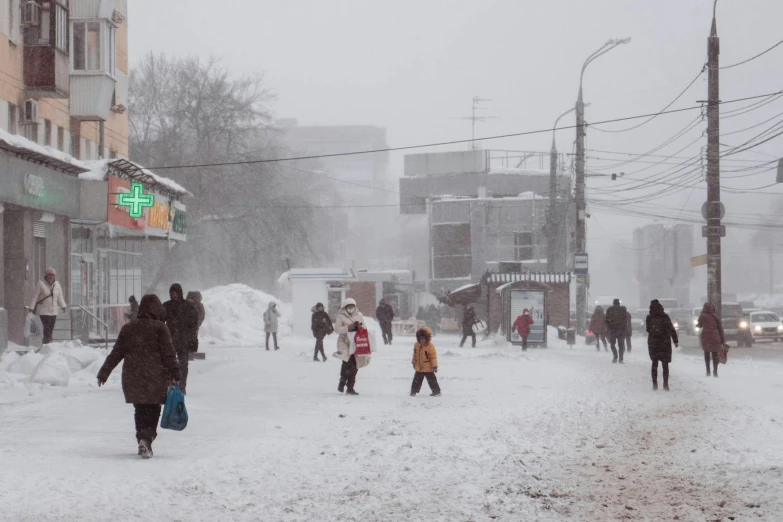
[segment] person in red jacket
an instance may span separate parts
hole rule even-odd
[[[526,350],[528,337],[530,333],[530,327],[534,322],[528,309],[524,309],[523,314],[517,317],[512,326],[512,333],[517,332],[522,338],[522,350]]]

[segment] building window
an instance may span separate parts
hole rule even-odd
[[[23,126],[23,133],[25,138],[33,142],[38,142],[38,123],[30,123]]]
[[[63,152],[65,152],[65,135],[64,128],[60,127],[58,127],[57,132],[57,149]]]
[[[17,113],[18,109],[15,105],[8,101],[8,132],[11,134],[17,134]]]
[[[24,16],[37,18],[37,24],[26,27],[24,33],[25,44],[31,46],[48,46],[53,45],[64,53],[68,54],[68,4],[66,0],[62,0],[55,2],[38,2],[34,0],[25,0],[23,4]]]
[[[51,121],[45,118],[44,123],[44,134],[43,145],[46,146],[51,146]]]
[[[73,23],[73,71],[104,72],[114,77],[115,57],[115,41],[114,28],[109,22],[93,21],[79,21]]]
[[[56,48],[67,54],[69,51],[69,36],[68,32],[69,22],[68,0],[61,0],[55,4],[55,20],[54,25],[56,29],[55,40]]]

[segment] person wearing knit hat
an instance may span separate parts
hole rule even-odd
[[[58,313],[58,309],[64,313],[68,310],[64,298],[63,291],[59,283],[56,279],[56,273],[55,269],[50,267],[46,269],[45,278],[37,283],[34,294],[27,309],[32,313],[40,316],[44,331],[43,344],[51,343],[54,329],[56,322]]]

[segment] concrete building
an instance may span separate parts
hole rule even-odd
[[[128,71],[128,25],[126,0],[0,0],[0,194],[0,342],[6,337],[18,344],[24,344],[23,325],[30,294],[47,266],[54,266],[72,312],[59,319],[54,338],[87,337],[96,332],[105,337],[117,332],[123,323],[129,293],[141,294],[140,256],[144,237],[174,241],[186,239],[185,207],[180,201],[187,193],[183,188],[126,160],[128,153],[127,83]],[[139,183],[143,192],[154,196],[154,204],[139,218],[131,218],[126,207],[117,206],[118,194],[131,191],[131,183]]]
[[[693,255],[693,243],[694,227],[690,225],[675,225],[669,228],[656,224],[638,228],[634,232],[634,247],[637,257],[635,277],[639,285],[639,308],[647,309],[652,299],[675,298],[682,308],[690,306],[690,286],[692,275],[690,260]]]

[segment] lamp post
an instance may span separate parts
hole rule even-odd
[[[576,221],[576,253],[586,253],[586,227],[585,174],[585,151],[584,140],[585,132],[583,92],[583,80],[585,71],[588,65],[598,58],[620,45],[629,43],[631,38],[609,40],[599,49],[587,58],[581,70],[578,98],[575,106],[576,114],[576,174],[575,179]],[[580,334],[584,334],[586,327],[585,320],[587,313],[587,275],[576,275],[577,287],[577,329]]]

